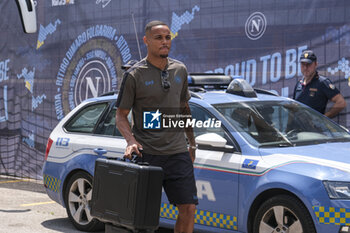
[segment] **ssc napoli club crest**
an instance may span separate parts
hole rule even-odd
[[[251,14],[247,20],[245,26],[245,31],[248,38],[252,40],[257,40],[262,37],[266,29],[267,23],[266,18],[263,13],[259,12],[255,12]]]
[[[116,29],[110,26],[104,25],[97,25],[89,28],[78,36],[69,48],[59,68],[56,79],[57,93],[55,96],[55,106],[57,119],[60,120],[69,112],[86,99],[91,98],[95,98],[104,93],[117,90],[118,86],[118,81],[120,81],[123,73],[119,67],[129,61],[131,58],[130,50],[127,42],[122,35],[118,35]]]

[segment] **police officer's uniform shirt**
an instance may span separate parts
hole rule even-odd
[[[328,100],[333,98],[336,95],[340,93],[333,83],[326,77],[320,76],[316,73],[314,77],[312,78],[311,82],[306,85],[307,86],[303,85],[303,80],[298,81],[295,87],[293,99],[305,104],[318,111],[324,115]]]
[[[117,106],[124,109],[132,109],[133,119],[133,124],[132,131],[136,139],[143,147],[145,153],[156,155],[167,155],[181,153],[187,151],[187,145],[185,137],[184,130],[164,128],[154,129],[144,128],[144,114],[148,114],[147,112],[160,110],[158,111],[163,114],[173,114],[180,113],[180,104],[187,102],[190,98],[190,94],[188,89],[187,72],[186,68],[184,64],[174,59],[168,58],[168,64],[166,69],[169,74],[168,80],[170,83],[170,87],[167,92],[162,86],[161,70],[153,65],[145,59],[142,60],[136,64],[124,74],[123,80],[118,97]],[[157,120],[151,123],[157,124]],[[160,122],[163,116],[159,117]]]

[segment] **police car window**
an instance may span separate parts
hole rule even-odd
[[[65,129],[69,132],[77,132],[88,133],[92,133],[99,119],[106,108],[108,104],[106,103],[101,103],[99,104],[89,105],[76,114],[68,123],[65,127]]]
[[[261,146],[291,146],[308,143],[310,144],[324,141],[325,140],[332,141],[336,140],[340,141],[349,140],[350,136],[346,131],[330,120],[317,112],[296,102],[288,101],[259,101],[255,102],[243,102],[214,105],[216,109],[223,114],[236,130],[250,142],[254,145]]]
[[[95,133],[98,134],[110,136],[122,137],[121,133],[120,132],[116,126],[116,112],[117,108],[118,107],[114,106],[107,116],[103,122],[102,126],[101,126],[97,129]],[[128,116],[128,121],[131,122],[131,110]]]
[[[196,137],[203,134],[211,133],[215,133],[219,135],[227,140],[227,145],[233,145],[233,143],[231,139],[223,127],[216,127],[215,122],[219,121],[218,120],[218,119],[208,112],[208,111],[201,107],[196,105],[190,104],[192,119],[195,119],[196,122],[199,121],[203,122],[202,127],[200,123],[199,125],[200,127],[196,126],[193,128],[194,134],[195,138]]]
[[[274,109],[268,106],[264,106],[264,108],[259,108],[256,106],[254,106],[250,103],[235,103],[233,104],[227,104],[216,108],[227,118],[227,119],[234,127],[237,131],[244,135],[248,136],[257,141],[261,143],[267,142],[284,141],[283,137],[272,125],[272,114],[274,113]]]

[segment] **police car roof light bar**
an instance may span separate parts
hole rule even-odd
[[[188,77],[188,84],[193,87],[195,86],[199,86],[206,89],[226,89],[228,85],[229,85],[233,78],[231,76],[219,73],[191,73]]]

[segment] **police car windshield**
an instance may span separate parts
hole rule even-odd
[[[253,145],[261,147],[274,147],[304,145],[327,142],[350,141],[350,134],[343,128],[317,112],[296,102],[288,101],[260,101],[256,102],[246,102],[219,104],[214,106],[232,125],[236,131],[240,133]]]

